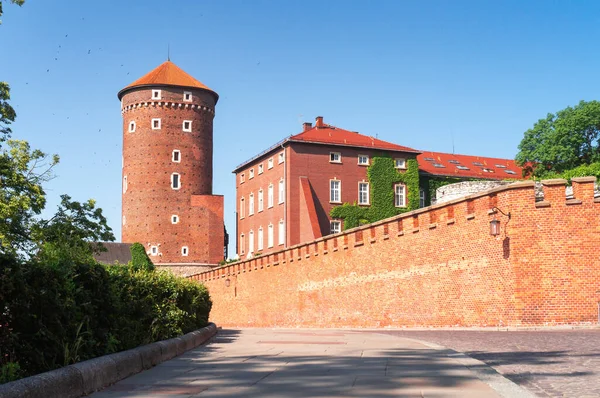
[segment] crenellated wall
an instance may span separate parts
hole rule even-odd
[[[210,319],[221,326],[342,327],[469,326],[517,326],[597,323],[600,297],[600,199],[594,199],[594,178],[573,178],[574,199],[565,199],[565,180],[544,180],[545,200],[535,203],[534,182],[520,182],[426,208],[302,244],[277,252],[191,276],[207,285],[214,303]],[[501,233],[497,236],[490,235],[490,221],[494,218],[501,221]],[[508,217],[492,208],[500,208]]]

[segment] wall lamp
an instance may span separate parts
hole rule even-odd
[[[511,213],[510,212],[506,213],[504,212],[500,209],[496,207],[494,207],[490,210],[494,212],[494,217],[490,222],[490,235],[494,236],[498,236],[500,233],[500,221],[496,219],[495,211],[496,212],[497,211],[504,215],[508,217],[508,218],[510,222],[511,217]],[[508,220],[507,223],[508,225]]]

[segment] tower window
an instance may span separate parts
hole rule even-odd
[[[129,124],[129,128],[128,131],[131,133],[135,132],[136,126],[136,125],[135,121],[131,121]]]
[[[173,150],[172,155],[172,161],[175,162],[179,163],[181,158],[181,155],[179,150]]]
[[[152,99],[156,99],[160,100],[161,98],[161,90],[152,89]]]
[[[155,130],[161,129],[161,119],[159,118],[155,118],[153,119],[152,120],[152,129]]]
[[[126,223],[126,217],[124,214],[122,217],[122,225],[125,225]]]
[[[192,100],[192,92],[188,91],[184,91],[183,96],[183,100],[186,102],[191,102]]]
[[[126,193],[128,186],[127,176],[126,174],[123,178],[123,193]]]
[[[177,215],[172,215],[171,218],[171,223],[173,224],[177,224],[179,221],[179,216]]]
[[[180,189],[180,175],[177,173],[173,173],[171,176],[171,187],[176,190]]]
[[[188,256],[189,250],[187,246],[183,246],[181,249],[181,252],[182,256]]]
[[[186,120],[184,120],[183,123],[183,131],[186,132],[191,132],[192,130],[192,121]]]
[[[158,246],[151,246],[150,251],[150,255],[155,256],[159,255],[158,254]]]

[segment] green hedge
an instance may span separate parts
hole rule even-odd
[[[0,258],[0,383],[13,379],[46,371],[80,361],[184,334],[207,325],[212,302],[207,291],[203,285],[175,276],[166,271],[154,271],[119,265],[107,266],[96,263],[54,266],[35,263],[21,264],[10,258]]]

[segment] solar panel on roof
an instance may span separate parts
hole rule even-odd
[[[472,164],[476,166],[481,166],[482,168],[483,164],[480,162],[473,162]]]
[[[469,168],[465,166],[460,165],[456,167],[458,168],[456,169],[463,170],[470,170]]]
[[[439,163],[434,163],[433,166],[437,168],[445,168],[445,166]]]

